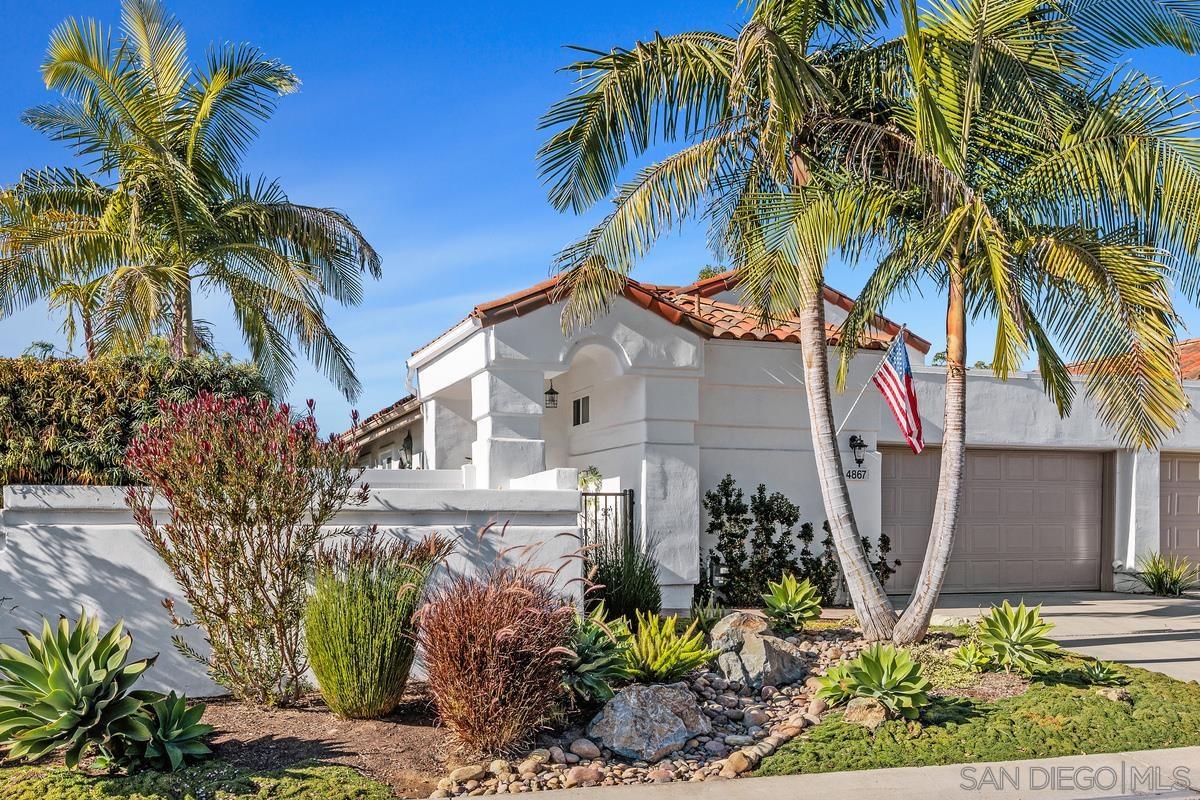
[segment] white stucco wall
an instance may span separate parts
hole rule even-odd
[[[167,597],[181,598],[177,584],[137,529],[124,503],[121,487],[4,487],[4,507],[0,514],[0,591],[17,609],[0,616],[0,641],[17,642],[16,628],[40,626],[41,616],[76,615],[81,605],[99,614],[106,626],[123,617],[134,638],[135,657],[160,654],[156,667],[145,674],[143,688],[184,691],[192,696],[214,695],[222,690],[208,679],[200,665],[179,655],[170,641],[174,631],[160,602]],[[562,558],[577,547],[578,491],[568,488],[573,476],[554,473],[532,483],[538,488],[499,492],[440,488],[385,488],[374,490],[367,505],[337,517],[336,525],[363,528],[376,524],[383,533],[413,539],[434,531],[456,537],[457,547],[441,574],[472,573],[495,563],[504,549],[507,562],[522,559],[556,568],[566,565],[559,577],[565,592],[577,591],[578,560]],[[183,635],[194,646],[204,647],[200,632],[190,629]],[[488,535],[479,536],[481,529],[491,526]]]

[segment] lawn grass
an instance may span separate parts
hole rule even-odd
[[[1024,759],[1200,745],[1200,685],[1121,665],[1119,669],[1129,682],[1122,687],[1132,696],[1132,704],[1101,697],[1082,680],[1079,668],[1086,660],[1067,655],[1036,675],[1029,690],[1020,696],[988,701],[941,698],[923,711],[920,722],[888,721],[873,734],[863,727],[845,723],[837,713],[762,762],[757,775],[777,775]]]
[[[127,776],[94,776],[60,767],[18,767],[0,768],[0,797],[4,800],[163,800],[337,800],[390,800],[392,794],[386,786],[364,777],[351,768],[332,766],[300,766],[272,772],[246,773],[216,759],[175,773],[146,772]]]

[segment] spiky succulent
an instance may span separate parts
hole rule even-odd
[[[1083,676],[1089,684],[1099,686],[1116,686],[1124,684],[1127,680],[1121,672],[1110,662],[1095,660],[1085,664],[1082,669]]]
[[[789,631],[798,631],[803,629],[805,623],[820,616],[822,599],[808,580],[798,581],[792,573],[785,573],[778,582],[768,582],[769,592],[761,595],[766,607],[766,613],[776,625]]]
[[[679,680],[695,669],[707,663],[717,656],[717,652],[706,648],[703,633],[698,631],[694,621],[680,633],[677,616],[661,617],[657,614],[637,612],[637,630],[630,639],[630,643],[625,652],[626,667],[632,680],[650,683],[665,683]]]
[[[931,683],[923,676],[920,665],[905,652],[890,645],[877,644],[865,650],[854,660],[840,664],[831,669],[822,680],[816,696],[828,701],[832,705],[838,705],[856,697],[874,698],[894,713],[907,719],[917,719],[921,708],[929,704],[928,691]]]
[[[984,672],[993,664],[992,658],[987,650],[974,641],[968,641],[959,647],[951,654],[950,661],[954,665],[973,672]]]
[[[214,730],[213,726],[200,721],[207,707],[202,703],[189,706],[186,697],[178,695],[173,691],[164,696],[160,694],[148,698],[143,710],[151,731],[151,738],[139,747],[135,747],[126,761],[127,766],[145,765],[160,771],[175,771],[188,762],[202,759],[212,752],[204,740]],[[148,695],[155,693],[138,693]]]
[[[625,655],[630,635],[624,618],[608,619],[605,607],[602,601],[588,614],[577,617],[567,658],[564,664],[564,685],[573,698],[582,702],[606,702],[614,695],[614,685],[628,677]]]
[[[1023,602],[1015,608],[1005,599],[1001,606],[992,608],[989,614],[980,619],[979,640],[980,644],[996,664],[1007,672],[1016,670],[1029,675],[1038,666],[1048,663],[1058,648],[1055,642],[1045,636],[1055,625],[1041,619],[1039,606],[1027,607]]]
[[[703,603],[693,603],[690,614],[691,621],[695,623],[698,629],[708,638],[717,623],[727,614],[727,610],[716,602],[712,597]]]
[[[63,616],[55,628],[45,619],[40,637],[22,630],[28,653],[0,643],[0,743],[10,760],[34,761],[54,751],[63,751],[67,765],[74,767],[89,748],[94,746],[104,758],[126,751],[130,743],[149,742],[152,733],[142,712],[143,700],[129,692],[134,683],[154,662],[155,658],[127,661],[133,641],[120,622],[101,637],[98,618],[83,611],[74,626]]]

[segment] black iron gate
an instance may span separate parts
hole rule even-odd
[[[627,544],[632,541],[634,518],[634,489],[627,489],[617,492],[581,492],[581,505],[579,519],[579,525],[584,546],[614,539]]]

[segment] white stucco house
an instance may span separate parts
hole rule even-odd
[[[461,471],[464,488],[519,489],[575,480],[570,470],[596,466],[607,490],[634,490],[638,528],[657,540],[666,608],[687,607],[709,542],[705,540],[701,497],[729,472],[749,495],[760,482],[791,497],[804,519],[818,525],[824,520],[808,423],[797,328],[791,320],[766,329],[740,301],[733,272],[676,288],[628,281],[608,316],[567,338],[560,330],[561,301],[554,278],[471,310],[461,322],[413,354],[408,365],[417,394],[365,420],[358,434],[365,464]],[[1082,398],[1070,418],[1061,420],[1036,374],[1018,374],[1002,382],[986,371],[970,371],[968,398],[969,454],[964,513],[946,591],[1117,589],[1139,556],[1157,550],[1200,558],[1200,428],[1191,409],[1180,431],[1156,453],[1123,450]],[[846,418],[855,397],[900,326],[881,318],[854,360],[847,393],[834,398],[845,464],[856,467],[848,442],[856,435],[868,445],[850,484],[855,513],[864,535],[889,534],[901,566],[888,588],[901,594],[912,587],[923,556],[932,515],[940,437],[944,369],[925,366],[930,342],[908,333],[927,448],[919,457],[908,450],[879,394],[870,388]],[[826,287],[825,300],[830,345],[854,300]],[[1200,398],[1200,383],[1184,380],[1188,394]]]

